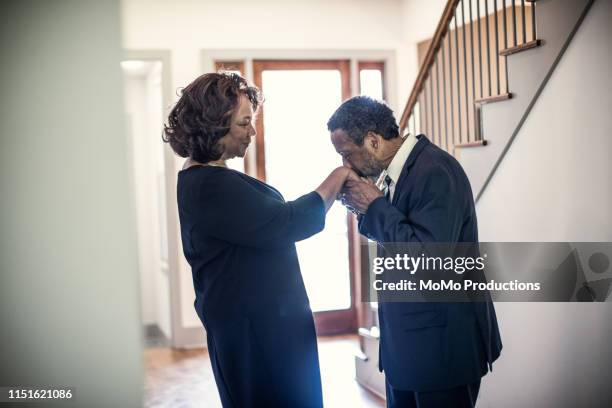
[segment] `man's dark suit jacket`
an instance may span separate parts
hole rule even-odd
[[[396,389],[419,391],[441,390],[475,382],[485,375],[499,355],[502,347],[494,306],[490,302],[438,303],[386,302],[379,304],[380,341],[379,368],[385,372],[387,381]],[[402,242],[414,243],[440,242],[444,243],[465,242],[478,242],[477,222],[473,197],[468,178],[456,159],[430,142],[424,135],[418,135],[418,140],[408,157],[397,182],[391,204],[385,197],[378,198],[371,203],[359,224],[360,232],[378,243]]]

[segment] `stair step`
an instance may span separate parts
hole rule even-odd
[[[358,334],[363,337],[365,338],[377,340],[381,337],[380,336],[377,328],[374,330],[372,330],[365,328],[362,327],[358,329]]]
[[[478,141],[462,143],[453,145],[456,148],[464,148],[477,147],[486,146],[488,143],[488,141],[483,139]]]
[[[479,104],[479,105],[496,102],[507,100],[512,98],[512,94],[510,93],[503,93],[505,94],[495,95],[478,99],[474,101],[475,104]]]
[[[360,360],[361,361],[365,362],[369,361],[369,357],[367,355],[360,351],[357,351],[355,354],[355,358]]]
[[[538,39],[531,41],[512,47],[501,50],[499,53],[500,56],[506,56],[527,50],[538,47],[542,45],[542,40]]]

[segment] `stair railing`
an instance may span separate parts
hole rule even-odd
[[[536,37],[535,1],[521,0],[519,6],[517,0],[448,0],[428,49],[424,57],[416,80],[400,120],[400,127],[414,134],[424,133],[437,145],[454,155],[456,147],[469,147],[486,145],[486,139],[482,136],[480,114],[482,105],[511,98],[506,65],[506,56],[541,44]]]

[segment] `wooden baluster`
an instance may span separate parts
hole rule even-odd
[[[460,79],[459,55],[458,42],[458,35],[457,20],[456,9],[455,11],[454,19],[455,37],[455,54],[456,62],[457,94],[457,101],[458,117],[457,115],[459,139],[458,143],[463,143],[462,131],[461,102]],[[453,147],[457,141],[453,139]]]
[[[470,117],[468,85],[468,79],[467,56],[466,34],[465,17],[465,13],[464,2],[465,1],[461,0],[462,27],[463,49],[464,85],[466,109],[465,108],[466,126],[466,134],[467,142],[470,142]]]
[[[502,0],[503,16],[503,33],[504,49],[508,49],[507,27],[507,19],[506,0]],[[505,57],[504,58],[504,63],[505,85],[505,92],[508,93],[509,91],[508,76],[507,61]]]
[[[429,117],[430,115],[428,107],[429,107],[429,95],[428,91],[427,80],[424,85],[424,101],[425,103],[423,107],[424,108],[425,116],[425,127],[427,135],[431,138],[431,130],[429,124]]]
[[[449,88],[450,92],[450,96],[451,130],[451,136],[452,136],[450,140],[455,140],[455,128],[454,121],[455,123],[454,102],[453,75],[452,52],[452,43],[450,37],[451,37],[449,29],[448,42],[449,46],[448,48],[449,52],[448,56],[449,62],[449,74],[450,84]],[[446,146],[450,145],[449,144],[449,139],[447,134],[446,141]]]
[[[442,47],[440,51],[442,60],[442,73],[443,71],[442,80],[442,87],[444,95],[443,109],[444,113],[444,137],[446,145],[448,146],[448,122],[447,111],[448,101],[447,97],[446,74],[446,41],[442,41]]]
[[[437,100],[436,98],[437,104],[437,112],[436,116],[437,120],[437,132],[439,144],[440,146],[442,143],[442,137],[443,137],[441,129],[441,117],[440,84],[439,59],[439,51],[436,55],[435,64],[436,80]]]
[[[532,34],[532,40],[535,41],[537,37],[536,36],[536,17],[535,10],[536,6],[535,2],[533,2],[530,4],[531,12]]]
[[[522,43],[525,44],[526,42],[526,25],[525,6],[525,0],[521,0],[521,9],[522,29]]]
[[[430,111],[430,115],[429,115],[431,122],[431,130],[430,132],[432,140],[436,141],[436,135],[434,127],[435,122],[434,113],[434,103],[433,98],[434,100],[433,87],[433,79],[431,76],[431,72],[430,70],[430,75],[428,80],[429,90],[430,99],[429,100],[430,105],[428,110]]]
[[[501,94],[500,93],[500,65],[499,46],[498,23],[497,0],[494,0],[493,5],[494,3],[494,19],[495,41],[495,48],[496,70],[496,87],[497,95]]]
[[[477,12],[478,34],[478,39],[479,61],[479,86],[480,84],[479,93],[479,99],[483,98],[484,94],[483,89],[483,85],[482,62],[482,41],[481,34],[482,30],[481,28],[480,5],[480,0],[477,0]]]
[[[424,96],[424,92],[422,89],[418,97],[419,122],[419,133],[422,134],[426,134],[427,132],[425,126],[425,119],[423,106],[425,105]]]
[[[488,84],[488,95],[491,96],[492,94],[491,69],[491,60],[490,53],[491,49],[490,42],[490,30],[489,23],[488,4],[488,0],[485,0],[485,15],[486,21],[485,19],[486,29],[486,40],[487,62]]]
[[[468,110],[472,116],[472,122],[474,126],[474,136],[476,133],[475,129],[477,125],[476,122],[475,106],[474,102],[476,97],[475,90],[475,70],[474,47],[474,30],[473,32],[474,23],[472,9],[472,0],[469,0],[469,7],[470,11],[469,15],[470,27],[470,41],[471,63],[471,72],[472,76],[471,89],[471,98],[472,104],[470,105]]]
[[[513,34],[513,46],[517,46],[517,28],[516,19],[515,0],[512,0],[512,14]]]

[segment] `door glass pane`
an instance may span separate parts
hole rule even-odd
[[[375,69],[364,69],[360,71],[360,90],[361,95],[366,95],[379,100],[383,100],[383,94],[382,71]]]
[[[342,101],[340,70],[271,70],[262,72],[262,87],[265,97],[264,114],[266,173],[267,182],[281,191],[286,200],[292,200],[315,189],[333,169],[341,164],[340,158],[332,147],[326,125],[328,119]],[[343,206],[336,203],[328,213],[324,231],[307,240],[297,243],[300,265],[313,311],[349,309],[351,304],[348,245],[347,236],[347,213]]]

